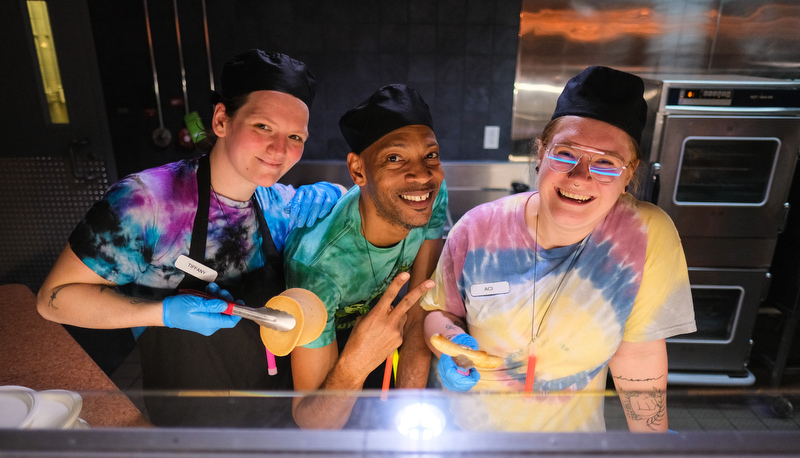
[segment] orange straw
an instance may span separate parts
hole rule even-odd
[[[524,391],[531,394],[534,382],[534,377],[536,362],[536,355],[530,354],[528,359],[527,374],[526,372],[525,386]]]
[[[392,373],[393,361],[393,354],[387,358],[385,368],[382,386],[381,400],[387,400],[388,396],[388,392],[390,385]]]

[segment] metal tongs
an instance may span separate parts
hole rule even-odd
[[[247,307],[236,303],[228,302],[221,298],[202,291],[191,289],[181,289],[178,293],[192,295],[209,299],[216,299],[225,301],[229,306],[223,313],[229,315],[234,315],[254,321],[261,326],[280,331],[288,331],[293,329],[296,325],[296,321],[294,317],[287,312],[266,307],[254,308]]]

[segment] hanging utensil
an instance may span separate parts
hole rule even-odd
[[[172,135],[170,131],[164,127],[157,71],[154,54],[149,16],[148,4],[147,0],[143,0],[147,34],[152,72],[154,89],[156,100],[159,123],[159,127],[155,129],[151,136],[154,143],[159,147],[164,148],[170,144],[172,140]]]
[[[185,127],[180,130],[179,135],[179,144],[183,147],[189,149],[193,148],[194,144],[203,138],[205,129],[199,114],[195,111],[190,112],[189,107],[186,73],[182,48],[182,42],[179,21],[179,14],[177,0],[173,0],[173,6],[174,12],[178,54],[181,73],[181,78],[183,94],[183,99],[185,111],[184,120]]]
[[[210,83],[210,87],[211,91],[215,91],[215,87],[213,71],[210,50],[210,43],[208,29],[208,24],[207,15],[206,4],[205,0],[201,0],[205,39],[206,49],[206,53]]]
[[[261,326],[280,331],[291,331],[296,325],[296,320],[292,315],[286,312],[266,307],[252,308],[226,301],[228,308],[223,314],[239,316],[253,321]],[[214,299],[225,300],[218,297],[202,291],[190,289],[181,289],[178,293],[192,295],[209,299]]]

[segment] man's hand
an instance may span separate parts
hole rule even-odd
[[[403,329],[407,318],[406,313],[419,299],[426,292],[434,286],[434,282],[430,280],[425,281],[408,292],[404,298],[392,309],[392,303],[403,286],[410,277],[408,273],[400,273],[392,282],[374,308],[364,316],[358,318],[346,345],[340,357],[340,363],[350,365],[356,365],[358,372],[365,378],[373,370],[386,360],[388,356],[398,348],[403,342]]]

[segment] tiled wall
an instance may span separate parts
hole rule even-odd
[[[207,1],[207,18],[213,70],[217,81],[225,58],[251,47],[284,52],[306,62],[318,78],[319,86],[310,121],[311,134],[304,157],[311,159],[343,159],[348,149],[338,130],[340,115],[386,83],[403,82],[417,88],[432,108],[436,131],[446,160],[506,160],[511,147],[511,123],[521,0],[404,0],[382,1],[347,0],[325,1],[303,0],[286,1],[242,0],[219,2]],[[160,151],[143,139],[159,124],[147,107],[155,108],[143,11],[139,2],[108,7],[102,0],[90,0],[104,89],[118,157],[120,175],[191,153],[172,146]],[[169,101],[182,98],[172,2],[150,0],[150,19],[166,125],[176,133],[182,126],[183,107],[171,107]],[[199,112],[207,124],[211,111],[206,101],[209,87],[201,2],[197,0],[179,0],[178,5],[190,107]],[[500,126],[499,149],[483,149],[484,126]],[[132,73],[119,67],[119,52],[128,51],[128,66],[135,67]],[[138,125],[142,133],[131,142],[130,127]],[[120,34],[126,29],[131,37],[123,39]]]

